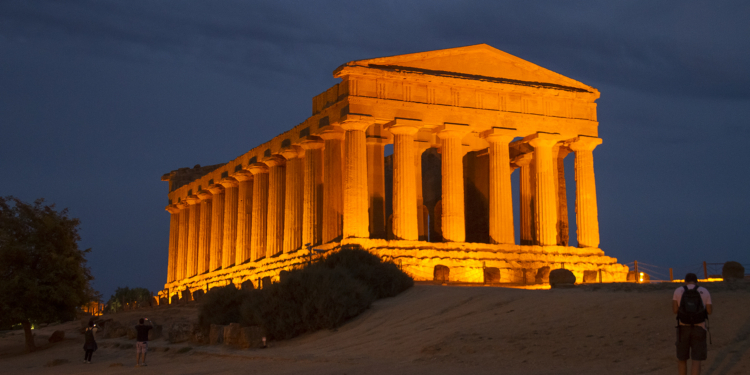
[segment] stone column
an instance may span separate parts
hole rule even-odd
[[[238,192],[237,227],[237,238],[235,254],[235,265],[239,265],[251,259],[251,226],[253,186],[252,174],[249,171],[241,170],[231,176],[239,181]]]
[[[462,138],[470,131],[470,127],[466,125],[447,124],[439,128],[438,136],[442,141],[441,149],[442,157],[442,233],[444,242],[465,242],[465,235],[464,189],[463,166],[463,159],[464,153],[462,145]]]
[[[520,185],[520,223],[521,227],[520,234],[520,245],[535,245],[536,241],[535,220],[534,221],[535,211],[534,207],[535,183],[535,178],[533,158],[533,152],[530,152],[517,159],[516,164],[520,169],[519,183]]]
[[[225,211],[224,206],[225,190],[222,185],[214,184],[207,188],[213,195],[212,202],[211,225],[211,235],[209,255],[209,267],[208,271],[214,271],[222,267],[223,238],[224,222],[224,215]]]
[[[489,221],[490,241],[495,244],[515,244],[513,221],[512,192],[510,174],[509,143],[514,139],[515,129],[493,128],[481,134],[489,143]]]
[[[394,136],[393,173],[393,215],[392,224],[394,239],[414,241],[419,240],[419,230],[417,212],[417,204],[414,139],[414,135],[418,132],[418,122],[406,120],[396,120],[384,125]]]
[[[239,184],[237,180],[231,177],[227,177],[218,182],[225,188],[224,210],[224,221],[222,255],[222,268],[226,269],[234,265],[236,255],[235,255],[237,239],[237,224],[238,202],[238,188]]]
[[[316,137],[309,137],[300,145],[304,150],[304,171],[303,214],[302,245],[308,244],[317,245],[322,243],[323,185],[323,152],[324,142],[320,139]]]
[[[555,183],[556,177],[553,172],[553,166],[552,149],[559,140],[559,136],[543,133],[538,133],[530,137],[529,144],[534,147],[534,164],[536,181],[535,190],[535,219],[538,244],[542,246],[552,246],[557,245],[557,210],[556,201],[557,192],[555,189]]]
[[[268,207],[269,169],[264,163],[256,163],[249,166],[248,170],[254,175],[253,194],[252,232],[251,243],[252,260],[256,261],[266,256],[267,217]]]
[[[580,247],[589,247],[598,248],[600,240],[599,235],[598,212],[593,161],[593,149],[603,141],[599,138],[579,136],[570,143],[570,147],[575,153],[576,202],[576,214],[578,245]]]
[[[569,233],[566,186],[565,175],[564,159],[570,152],[569,148],[561,144],[558,144],[553,147],[553,171],[555,178],[555,185],[558,217],[557,227],[558,237],[558,245],[563,246],[568,246],[569,242]]]
[[[188,202],[182,201],[176,205],[180,209],[179,218],[179,236],[176,260],[175,273],[175,280],[178,281],[184,279],[186,274],[187,261],[186,261],[188,246],[189,215]]]
[[[386,142],[385,138],[377,136],[367,137],[367,160],[369,207],[369,230],[371,238],[386,239],[385,208],[385,180],[384,157],[384,146]]]
[[[284,218],[284,232],[283,250],[286,254],[302,247],[303,204],[304,186],[304,172],[303,167],[305,150],[298,146],[291,146],[283,151],[282,155],[287,160],[286,165],[286,173],[285,190],[286,194],[284,200],[285,207]]]
[[[422,160],[422,155],[430,146],[429,142],[414,140],[414,147],[415,151],[414,156],[414,163],[416,199],[416,211],[418,223],[418,240],[423,241],[427,241],[429,232],[428,223],[428,219],[426,209],[424,205],[423,191]]]
[[[372,123],[367,121],[345,121],[341,125],[345,132],[343,164],[343,230],[342,228],[343,238],[369,238],[368,198],[366,130]]]
[[[176,260],[179,237],[179,214],[180,210],[175,205],[171,204],[166,207],[166,209],[170,214],[170,225],[168,259],[168,270],[167,283],[175,281],[175,272]]]
[[[328,126],[319,136],[325,140],[324,157],[324,169],[323,228],[323,243],[331,242],[341,237],[343,233],[343,194],[342,190],[343,186],[342,176],[343,172],[342,167],[344,131],[340,127],[332,126]]]
[[[266,256],[273,256],[283,252],[284,228],[284,218],[285,178],[285,160],[280,156],[273,156],[263,161],[269,166],[268,209],[267,243],[266,252]]]
[[[190,195],[187,199],[189,206],[189,211],[188,242],[188,246],[186,260],[186,273],[185,277],[188,278],[197,275],[197,260],[198,244],[200,225],[200,199],[194,195]]]
[[[197,274],[202,274],[209,271],[210,251],[210,242],[212,233],[211,229],[212,219],[212,194],[208,191],[202,190],[196,195],[201,199],[200,208],[200,219],[197,258]]]

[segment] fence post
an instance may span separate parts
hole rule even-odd
[[[636,259],[634,262],[635,273],[634,278],[636,283],[640,283],[640,276],[638,268],[638,262]]]
[[[670,282],[674,282],[673,273],[673,269],[671,268],[669,269],[670,277]]]
[[[708,278],[707,269],[707,265],[706,261],[703,261],[704,278],[707,280]]]

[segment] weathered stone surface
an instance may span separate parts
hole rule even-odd
[[[450,277],[450,271],[449,267],[442,265],[436,265],[434,268],[434,281],[440,283],[445,283],[449,281]]]
[[[549,266],[545,266],[539,268],[535,277],[535,283],[549,283],[550,268]]]
[[[555,269],[550,272],[549,279],[550,284],[552,288],[559,287],[570,286],[574,285],[576,281],[576,277],[570,270],[564,269]]]
[[[265,341],[263,340],[266,336],[266,332],[262,327],[256,326],[247,327],[241,328],[238,346],[242,348],[260,348],[265,345]]]
[[[126,334],[128,339],[132,340],[136,339],[137,335],[137,332],[134,327],[128,327],[126,330]]]
[[[241,328],[240,324],[236,323],[230,323],[229,325],[224,327],[224,334],[223,336],[225,345],[238,346],[240,341]]]
[[[151,341],[156,340],[162,337],[163,333],[163,326],[158,324],[154,324],[153,328],[149,331],[148,337],[150,342]]]
[[[169,304],[169,299],[166,297],[160,297],[159,300],[159,306],[165,306]]]
[[[205,329],[198,324],[192,324],[191,335],[190,342],[192,343],[204,345],[209,343],[209,330]]]
[[[598,272],[595,270],[585,270],[584,273],[583,283],[590,283],[597,282],[598,276]]]
[[[743,266],[739,262],[729,261],[724,264],[722,268],[722,276],[725,281],[734,280],[740,280],[744,278],[745,270]]]
[[[168,335],[168,339],[170,343],[177,343],[189,341],[191,337],[192,331],[192,324],[188,322],[184,321],[178,321],[173,323],[169,331]]]
[[[486,267],[484,271],[485,276],[485,283],[496,283],[500,282],[500,270],[496,267]]]
[[[48,342],[53,343],[59,342],[64,340],[65,336],[65,332],[61,330],[57,330],[53,332],[53,334],[49,337]]]
[[[209,337],[209,345],[215,345],[222,344],[224,340],[223,341],[224,334],[224,330],[226,326],[222,325],[211,324],[210,328]]]

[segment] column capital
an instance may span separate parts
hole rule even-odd
[[[332,125],[328,125],[320,129],[321,133],[318,134],[322,139],[327,140],[343,140],[345,136],[345,130],[339,126]]]
[[[251,172],[254,176],[255,175],[262,173],[268,173],[268,167],[266,164],[262,163],[253,163],[247,167],[247,170]]]
[[[445,123],[443,125],[439,126],[434,129],[440,139],[454,138],[458,138],[460,139],[472,131],[472,129],[469,124]]]
[[[416,134],[423,125],[421,120],[410,119],[396,118],[395,119],[383,125],[383,129],[390,131],[392,134],[407,135],[411,135]]]
[[[527,153],[518,156],[511,161],[512,164],[514,164],[519,167],[523,167],[529,165],[533,159],[533,154],[531,153]]]
[[[226,177],[221,179],[218,183],[226,188],[236,187],[240,185],[238,182],[235,178],[231,177]]]
[[[170,204],[165,207],[165,210],[169,212],[171,214],[175,214],[179,213],[180,209],[179,207],[178,207],[174,204]]]
[[[384,145],[389,143],[387,137],[384,137],[376,135],[367,135],[366,138],[366,144],[382,144]]]
[[[364,131],[370,126],[376,122],[372,116],[365,115],[351,114],[347,114],[341,117],[339,125],[342,129],[349,131],[350,130],[357,130]]]
[[[304,150],[301,146],[297,145],[292,145],[282,150],[280,154],[287,160],[289,160],[300,157],[304,156],[303,150]]]
[[[219,194],[224,192],[224,187],[221,185],[218,184],[214,184],[207,187],[208,192],[209,191],[213,194]]]
[[[281,155],[277,155],[275,154],[271,156],[263,159],[262,162],[268,166],[268,167],[281,166],[285,165],[286,161]]]
[[[584,136],[580,136],[564,142],[570,149],[574,151],[593,151],[594,148],[602,143],[602,138]]]
[[[511,128],[493,127],[488,130],[484,131],[480,133],[480,137],[485,139],[490,142],[498,142],[509,143],[516,137],[517,133],[517,129]]]
[[[547,147],[551,148],[557,143],[565,139],[560,134],[556,133],[547,133],[539,132],[523,138],[527,143],[536,148],[539,147]]]
[[[191,195],[187,197],[186,200],[189,205],[194,205],[200,202],[200,198],[196,195]]]
[[[238,181],[245,181],[249,180],[253,178],[253,176],[251,172],[245,169],[243,169],[238,171],[230,176],[234,178]]]
[[[213,195],[210,191],[206,190],[200,190],[197,194],[197,195],[201,201],[203,201],[211,199],[213,196]]]
[[[307,136],[299,145],[299,146],[306,150],[315,149],[319,149],[324,147],[324,141],[320,137],[314,136]]]
[[[188,207],[190,205],[186,202],[188,201],[181,201],[173,205],[179,209],[182,210]]]

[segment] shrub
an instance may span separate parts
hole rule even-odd
[[[729,261],[724,264],[722,268],[722,276],[725,281],[729,280],[742,279],[744,278],[745,269],[740,263],[733,261]]]
[[[237,290],[233,285],[210,290],[201,305],[200,324],[205,327],[214,324],[240,323],[244,326],[262,326],[270,339],[286,339],[317,330],[336,328],[365,310],[377,299],[394,296],[412,286],[413,280],[391,263],[384,263],[378,257],[360,249],[347,247],[305,268],[285,272],[279,283],[271,284],[260,290]]]
[[[223,287],[217,287],[210,289],[203,298],[200,308],[199,321],[201,326],[208,327],[212,324],[225,325],[240,322],[241,314],[241,306],[243,302],[253,290],[243,290],[237,289],[233,283]]]

